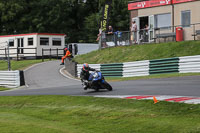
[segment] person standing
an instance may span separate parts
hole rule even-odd
[[[131,29],[132,35],[132,39],[130,40],[134,40],[133,41],[136,45],[137,41],[137,25],[135,21],[133,21],[132,24]]]
[[[109,26],[108,29],[108,34],[113,34],[113,30],[112,26]]]
[[[64,54],[66,55],[62,57],[62,61],[60,65],[64,65],[64,61],[66,58],[70,58],[71,56],[71,54],[69,50],[67,49],[69,48],[65,48],[64,50],[66,53]]]

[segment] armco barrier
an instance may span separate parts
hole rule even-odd
[[[89,64],[90,66],[91,67],[101,71],[104,76],[109,77],[126,77],[143,76],[147,76],[151,74],[155,74],[172,73],[190,73],[200,72],[200,55],[196,55],[198,56],[191,56],[179,57],[162,59],[141,61],[131,62],[122,63],[108,64]],[[78,64],[77,67],[77,72],[78,72],[77,76],[80,77],[81,67],[82,69],[82,64]]]
[[[19,85],[24,85],[24,82],[23,71],[19,72],[21,71],[0,71],[0,86],[8,87],[9,88],[13,88],[21,86]],[[21,73],[21,77],[20,75]]]
[[[113,64],[101,64],[100,70],[105,77],[122,77],[123,75],[123,64],[121,63],[117,63]]]
[[[149,73],[152,74],[157,74],[168,73],[179,72],[179,58],[175,58],[177,57],[173,58],[160,59],[156,60],[150,60]]]
[[[142,76],[148,76],[149,74],[149,62],[148,60],[146,61],[141,61],[131,62],[123,63],[123,77],[127,77]]]
[[[182,73],[191,73],[200,72],[200,55],[196,55],[198,56],[191,56],[179,57],[180,61],[179,59],[179,72]]]

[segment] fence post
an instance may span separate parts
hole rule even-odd
[[[50,51],[50,53],[49,57],[51,61],[51,47],[49,53]]]
[[[42,47],[42,62],[44,62],[44,49]]]
[[[35,49],[35,57],[37,60],[37,46]]]
[[[7,51],[5,47],[5,58],[7,58]]]
[[[19,48],[17,46],[17,62],[19,59],[18,60],[19,57]]]
[[[58,58],[58,47],[57,49],[57,60]]]
[[[195,25],[194,23],[193,27],[194,39],[195,41],[196,39],[196,38],[195,35],[196,37],[195,32]]]
[[[8,55],[8,71],[12,70],[11,69],[10,57],[9,53],[11,52],[9,51],[10,49],[9,50],[10,44],[7,42]]]

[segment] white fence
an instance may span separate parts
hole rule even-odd
[[[191,56],[179,57],[179,73],[193,73],[200,72],[200,55],[196,55],[198,56]]]
[[[149,74],[149,62],[148,60],[146,61],[141,61],[131,62],[123,63],[123,77],[127,77],[142,76],[148,76]]]
[[[12,88],[19,87],[20,85],[20,72],[18,71],[0,71],[0,86],[9,87],[7,88]]]

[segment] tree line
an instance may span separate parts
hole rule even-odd
[[[3,35],[17,34],[28,33],[63,33],[67,34],[66,43],[75,42],[95,42],[97,36],[101,18],[102,14],[103,7],[106,1],[107,0],[87,0],[85,3],[80,0],[0,0],[0,34]],[[114,30],[129,30],[129,21],[128,0],[112,0],[111,11],[109,17],[109,25],[112,25],[114,28]]]

